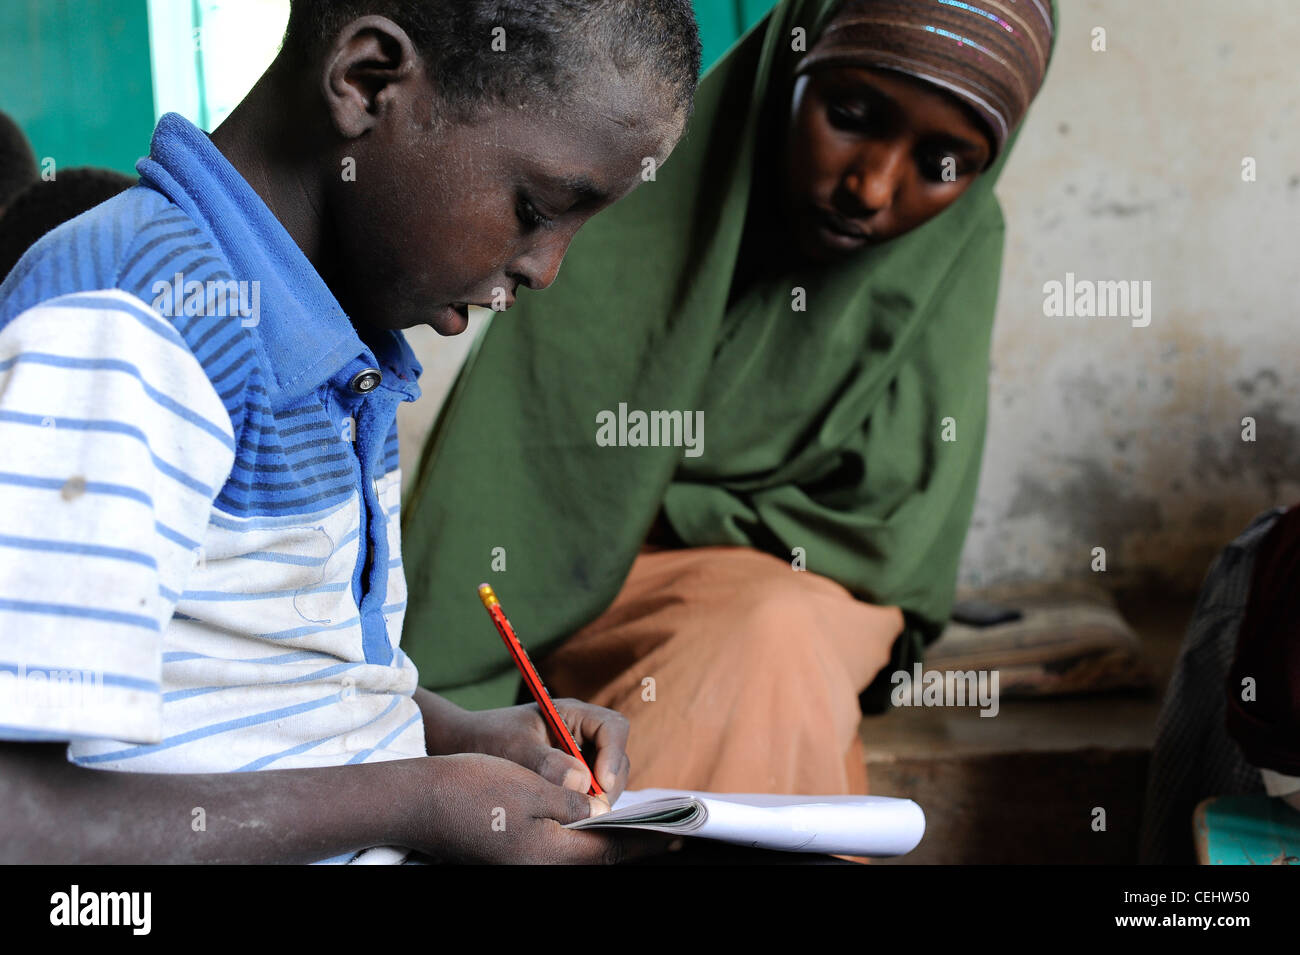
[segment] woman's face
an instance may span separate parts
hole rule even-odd
[[[930,84],[893,71],[852,67],[827,67],[802,75],[796,80],[785,152],[784,203],[786,221],[802,254],[820,262],[900,236],[942,212],[968,188],[988,162],[992,147],[984,128],[972,111],[950,94]]]

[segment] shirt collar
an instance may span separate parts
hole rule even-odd
[[[384,385],[400,392],[407,401],[420,395],[416,381],[422,369],[400,331],[385,331],[375,336],[375,352],[364,344],[337,299],[270,209],[202,131],[178,114],[168,112],[159,121],[151,142],[150,156],[140,160],[136,167],[143,182],[165,195],[210,235],[236,270],[235,278],[259,281],[259,320],[247,328],[274,380],[268,384],[284,400],[308,395],[358,357],[384,371]]]

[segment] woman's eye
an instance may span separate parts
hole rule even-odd
[[[552,220],[541,214],[532,203],[526,198],[521,197],[517,209],[517,213],[520,220],[528,229],[541,228],[549,228],[552,224]]]
[[[836,126],[859,128],[867,124],[869,117],[867,109],[859,107],[850,107],[839,104],[834,104],[828,107],[828,115]]]
[[[922,174],[932,182],[955,182],[966,174],[966,170],[955,155],[948,153],[938,152],[925,154],[919,159],[919,164]]]

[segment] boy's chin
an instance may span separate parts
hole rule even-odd
[[[405,330],[422,326],[428,326],[441,336],[456,336],[465,331],[468,325],[468,307],[464,305],[456,307],[445,305],[425,305],[420,307],[397,308],[381,308],[379,314],[371,315],[372,321],[360,323],[372,328],[382,328],[394,331]]]

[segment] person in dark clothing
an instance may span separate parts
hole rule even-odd
[[[32,147],[18,124],[7,114],[0,112],[0,216],[16,195],[37,179],[38,171]]]
[[[135,184],[135,178],[107,169],[92,167],[74,167],[59,172],[49,180],[36,178],[10,200],[0,217],[0,282],[29,248],[57,226],[78,216]]]

